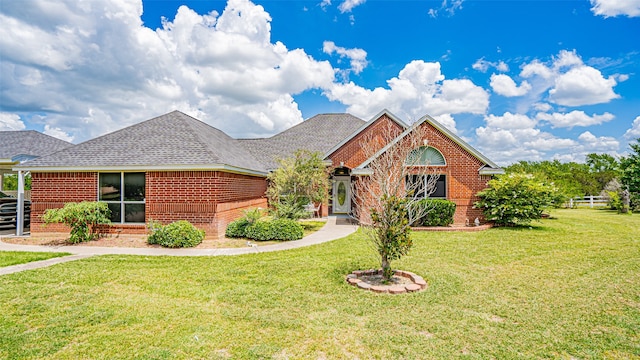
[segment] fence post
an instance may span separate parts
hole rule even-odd
[[[593,195],[591,195],[590,194],[589,199],[590,208],[593,208],[594,206],[594,202]]]
[[[569,208],[573,209],[573,200],[574,202],[573,198],[570,198],[569,204]]]

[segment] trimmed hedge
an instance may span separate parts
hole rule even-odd
[[[448,200],[436,199],[424,199],[415,203],[413,206],[418,207],[426,208],[428,209],[425,215],[421,218],[415,221],[411,226],[417,227],[444,226],[448,226],[452,224],[454,220],[453,218],[455,213],[456,206],[454,202]]]
[[[146,241],[150,244],[158,244],[164,247],[174,248],[185,247],[195,247],[203,241],[205,234],[203,230],[198,229],[189,222],[185,220],[180,220],[167,225],[163,226],[158,223],[151,223],[152,232]]]
[[[238,238],[242,237],[258,241],[278,240],[283,241],[298,240],[303,237],[303,226],[293,220],[287,219],[259,220],[251,224],[245,219],[239,219],[229,224],[224,235],[228,237]]]

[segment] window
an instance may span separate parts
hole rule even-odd
[[[406,181],[407,190],[410,192],[409,196],[413,196],[415,198],[446,198],[447,194],[446,189],[446,175],[408,175]],[[431,189],[432,193],[426,196],[426,188],[431,182],[435,187]],[[410,193],[413,192],[413,195]]]
[[[114,223],[145,223],[145,173],[99,173],[99,201],[103,201],[107,203],[111,213],[111,221]]]
[[[432,147],[428,146],[422,146],[411,151],[406,160],[406,164],[410,166],[445,166],[446,162],[444,157],[440,151]]]

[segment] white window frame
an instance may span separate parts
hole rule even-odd
[[[125,209],[125,204],[143,204],[145,209],[145,220],[146,218],[146,179],[147,175],[145,172],[141,172],[99,172],[98,175],[97,198],[99,202],[104,202],[108,204],[110,203],[115,204],[120,204],[120,221],[116,224],[145,224],[145,222],[126,222],[125,219],[126,214]],[[125,173],[142,173],[145,177],[145,196],[142,201],[125,201],[124,198],[125,189],[124,186],[124,179]],[[100,186],[101,185],[100,178],[101,174],[117,174],[120,174],[120,201],[112,201],[100,200],[101,193]]]
[[[414,176],[424,176],[422,177],[433,176],[444,177],[444,197],[438,196],[433,196],[433,194],[429,196],[414,196],[415,199],[448,199],[448,180],[448,175],[444,173],[440,173],[436,174],[408,174],[407,176],[413,177]],[[423,185],[428,183],[426,178],[421,181]],[[424,195],[427,191],[421,191]]]

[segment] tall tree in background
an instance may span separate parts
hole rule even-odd
[[[632,152],[630,155],[621,159],[621,166],[622,170],[621,181],[622,185],[629,191],[631,198],[631,208],[635,211],[640,210],[640,138],[636,139],[637,144],[630,144]]]
[[[376,135],[372,133],[361,142],[361,148],[366,159],[371,159],[367,166],[370,174],[358,178],[353,183],[352,200],[354,205],[353,216],[360,221],[366,235],[376,249],[380,257],[384,278],[389,281],[393,275],[391,261],[396,260],[407,254],[412,245],[410,234],[410,224],[425,215],[430,209],[424,206],[416,206],[420,199],[434,193],[438,177],[433,168],[423,162],[428,159],[427,126],[415,125],[404,131],[398,141],[399,129],[390,124]]]

